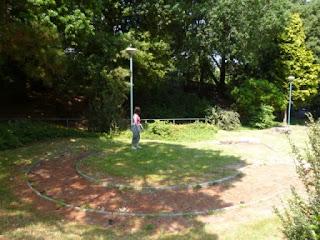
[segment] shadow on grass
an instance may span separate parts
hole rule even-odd
[[[149,170],[160,173],[164,166],[174,168],[176,172],[172,176],[180,172],[180,168],[190,172],[183,176],[187,177],[208,169],[214,162],[215,157],[219,156],[228,161],[230,156],[225,158],[217,151],[193,149],[173,144],[151,143],[136,152],[131,151],[124,143],[113,141],[107,143],[100,139],[92,139],[84,142],[72,143],[64,140],[58,143],[47,142],[39,146],[30,146],[0,154],[6,160],[1,163],[1,187],[5,195],[1,196],[0,227],[0,234],[11,239],[43,239],[42,234],[47,231],[62,238],[75,239],[142,239],[146,239],[150,236],[158,236],[158,239],[219,239],[216,235],[207,233],[201,223],[193,218],[184,217],[170,218],[139,218],[114,216],[79,212],[82,220],[88,224],[96,224],[100,226],[65,225],[61,223],[60,214],[71,220],[78,212],[70,209],[62,208],[57,205],[41,199],[33,192],[28,189],[23,181],[24,174],[30,163],[37,160],[49,151],[61,150],[70,144],[89,148],[94,145],[99,150],[112,148],[121,149],[125,159],[132,157],[132,164],[146,169],[144,174],[139,172],[132,176],[144,178],[150,174]],[[133,212],[142,212],[153,213],[201,210],[207,210],[219,207],[229,206],[232,204],[221,200],[219,194],[208,194],[200,189],[189,191],[164,191],[160,192],[148,191],[120,191],[116,189],[109,189],[91,184],[77,175],[74,170],[74,164],[79,159],[75,153],[74,158],[63,158],[57,161],[49,161],[41,165],[40,170],[45,170],[45,174],[34,173],[39,189],[45,191],[48,195],[79,207],[84,204],[95,206],[104,206],[106,210],[119,211],[119,207],[127,206]],[[174,163],[166,160],[176,156],[175,152],[178,148],[181,156],[193,155],[187,163],[182,159]],[[152,152],[152,156],[161,155],[163,156],[149,162],[141,156]],[[111,226],[105,225],[111,217],[116,223]],[[33,205],[21,201],[21,197],[30,199]],[[208,163],[196,157],[209,158]],[[170,178],[166,174],[163,183],[167,182]],[[199,206],[206,206],[202,209],[195,209]],[[233,163],[238,159],[231,157]],[[162,230],[167,234],[161,234]],[[137,229],[133,233],[132,229]],[[173,230],[174,235],[170,234]]]
[[[86,174],[98,179],[115,184],[119,184],[135,186],[168,186],[177,185],[196,184],[209,181],[216,180],[239,173],[238,169],[245,166],[245,162],[234,156],[224,154],[221,150],[192,148],[185,145],[159,142],[149,142],[144,144],[142,149],[132,150],[128,146],[120,151],[114,154],[106,156],[97,155],[84,160],[80,167],[81,171]],[[108,151],[108,149],[99,149],[102,151]]]

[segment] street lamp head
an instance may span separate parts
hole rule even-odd
[[[288,79],[289,81],[293,81],[295,78],[294,76],[289,76]]]
[[[137,49],[130,47],[129,47],[125,49],[126,51],[129,55],[133,55],[137,50]]]

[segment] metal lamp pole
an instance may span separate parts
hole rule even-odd
[[[131,125],[133,125],[133,94],[133,56],[137,49],[130,47],[126,49],[126,51],[130,56],[130,113]]]
[[[288,79],[290,82],[290,88],[289,99],[288,114],[288,126],[290,126],[290,120],[291,110],[291,106],[292,90],[292,83],[295,78],[294,76],[289,76]]]

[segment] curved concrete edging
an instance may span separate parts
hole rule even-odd
[[[242,172],[237,172],[236,174],[220,179],[201,183],[193,184],[188,185],[188,184],[179,185],[162,187],[152,186],[143,187],[141,186],[136,186],[117,184],[99,180],[89,176],[85,174],[79,169],[79,165],[91,155],[90,155],[81,159],[76,163],[76,167],[75,168],[77,173],[81,176],[89,181],[106,187],[119,188],[138,190],[174,190],[191,189],[208,186],[212,186],[222,182],[228,181],[234,179],[239,176],[243,174]],[[249,166],[244,167],[240,170],[243,170],[253,165]]]
[[[29,174],[41,163],[50,157],[66,152],[72,151],[78,148],[69,148],[62,151],[45,156],[35,163],[31,165],[25,174],[25,177],[28,187],[38,195],[38,196],[47,200],[63,206],[71,209],[88,212],[101,214],[106,215],[126,216],[145,217],[172,217],[189,216],[204,215],[208,215],[212,214],[226,210],[230,210],[251,205],[261,202],[266,201],[282,193],[286,192],[290,192],[290,190],[285,190],[279,191],[275,193],[264,198],[247,203],[215,209],[210,209],[210,210],[190,212],[180,213],[150,213],[152,214],[144,213],[135,213],[119,212],[105,211],[92,209],[88,209],[76,206],[71,205],[42,194],[35,188],[32,185],[29,180]]]

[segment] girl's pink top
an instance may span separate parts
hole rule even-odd
[[[134,114],[133,117],[133,123],[138,125],[142,124],[140,122],[140,116],[138,114]]]

